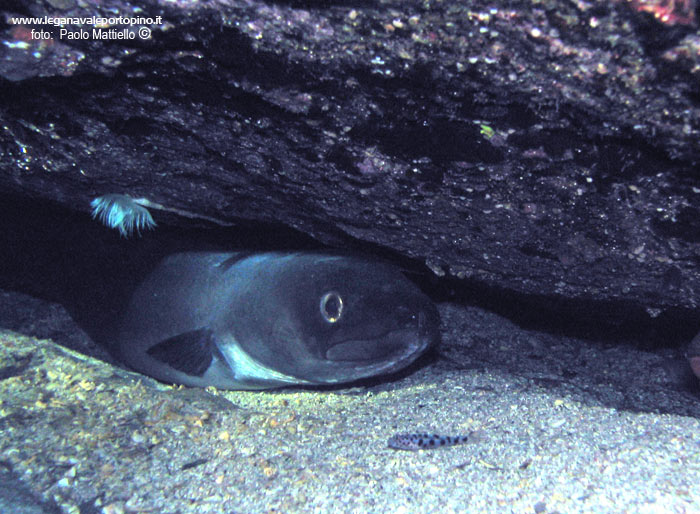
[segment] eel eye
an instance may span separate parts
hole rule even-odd
[[[325,320],[330,323],[336,323],[341,317],[343,309],[343,304],[342,297],[337,292],[331,291],[322,296],[320,303],[320,312]]]

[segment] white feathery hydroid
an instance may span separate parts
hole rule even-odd
[[[96,198],[91,202],[92,212],[92,217],[99,220],[105,225],[110,228],[119,230],[120,234],[124,237],[130,237],[135,231],[140,237],[141,229],[153,229],[156,224],[146,206],[152,205],[147,199],[143,198],[136,199],[124,194],[108,194]]]
[[[156,224],[148,210],[150,208],[168,212],[191,219],[200,219],[226,227],[235,225],[233,223],[227,222],[205,215],[165,206],[151,201],[146,198],[136,198],[123,194],[107,194],[96,198],[91,201],[92,217],[99,220],[109,228],[117,229],[123,237],[128,237],[135,231],[139,236],[142,229],[154,229]]]

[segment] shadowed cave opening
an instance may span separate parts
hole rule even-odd
[[[195,250],[322,250],[328,248],[309,236],[285,226],[240,221],[232,228],[213,227],[199,223],[186,227],[170,225],[184,221],[156,215],[159,227],[138,237],[123,239],[116,231],[107,229],[84,212],[71,211],[47,202],[34,200],[30,210],[28,199],[6,194],[0,201],[0,232],[4,241],[0,248],[0,290],[18,292],[44,300],[61,304],[96,344],[84,344],[64,333],[44,334],[27,334],[50,338],[69,348],[106,360],[111,360],[99,345],[106,331],[111,330],[133,289],[161,258],[176,251]],[[436,302],[448,302],[479,307],[497,313],[526,329],[648,350],[663,348],[682,348],[698,330],[697,316],[688,309],[671,309],[653,316],[640,304],[628,301],[596,301],[583,299],[528,295],[471,280],[435,276],[423,263],[398,254],[389,249],[361,242],[339,233],[337,239],[341,244],[331,250],[346,250],[380,258],[398,266]],[[29,325],[27,317],[34,314],[17,304],[14,309],[4,308],[0,321],[3,327],[11,329]],[[439,349],[419,360],[401,375],[434,360],[438,354]]]

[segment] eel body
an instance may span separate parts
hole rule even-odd
[[[116,343],[120,358],[135,370],[165,382],[203,387],[210,386],[226,389],[263,389],[295,384],[338,384],[395,371],[410,364],[438,338],[439,317],[435,305],[394,266],[353,256],[316,253],[219,253],[203,252],[174,254],[163,260],[134,293],[121,324]]]

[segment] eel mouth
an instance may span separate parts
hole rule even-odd
[[[341,363],[370,363],[398,358],[415,353],[427,345],[427,341],[420,341],[420,337],[412,330],[411,329],[396,330],[375,339],[353,339],[342,341],[333,345],[326,351],[325,358],[330,361]]]
[[[414,360],[434,342],[439,338],[439,316],[435,307],[431,305],[431,309],[423,310],[409,316],[410,325],[405,325],[375,336],[365,337],[351,337],[334,342],[326,351],[324,356],[326,360],[333,363],[362,365],[374,368],[385,368],[392,369],[409,363]]]

